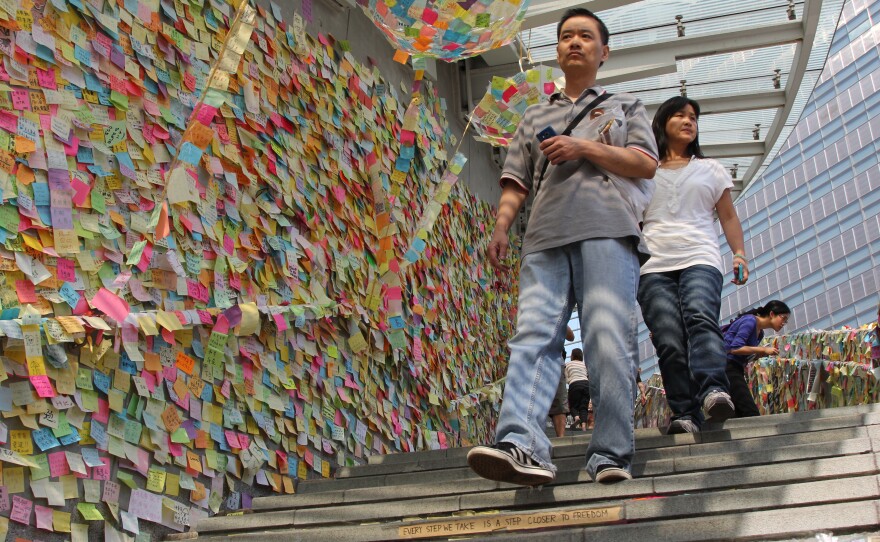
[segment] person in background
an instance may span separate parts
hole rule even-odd
[[[633,376],[637,361],[637,291],[639,263],[650,255],[641,242],[638,208],[608,175],[613,175],[635,185],[654,176],[657,164],[656,145],[644,105],[628,93],[608,94],[597,82],[598,67],[609,58],[609,30],[595,14],[581,7],[565,11],[557,28],[557,60],[565,76],[565,87],[545,102],[528,107],[510,145],[501,177],[502,191],[487,255],[491,264],[501,272],[510,273],[504,265],[509,246],[509,229],[530,192],[535,194],[522,248],[516,333],[509,343],[510,357],[494,445],[473,447],[466,460],[477,475],[491,480],[529,486],[543,485],[556,479],[556,468],[551,459],[552,445],[545,432],[547,413],[562,371],[557,353],[563,348],[566,324],[576,306],[579,312],[583,351],[591,353],[587,360],[596,422],[586,453],[586,472],[595,481],[608,484],[629,479],[635,447],[633,421]],[[589,111],[589,115],[565,136],[567,126],[581,113]]]
[[[646,212],[643,234],[652,257],[641,269],[638,299],[658,357],[658,363],[672,416],[668,434],[699,432],[705,418],[718,423],[734,415],[734,406],[728,391],[722,335],[718,324],[725,267],[733,272],[733,284],[744,284],[748,278],[748,264],[745,257],[742,227],[735,211],[730,192],[733,182],[725,168],[716,160],[705,158],[700,148],[698,124],[700,109],[698,102],[686,97],[674,97],[663,103],[655,115],[652,126],[658,146],[660,165],[655,176],[656,190]],[[723,263],[714,223],[716,212],[734,256],[729,268]]]
[[[730,387],[731,396],[735,406],[735,418],[759,416],[760,414],[747,384],[744,373],[746,365],[752,357],[777,355],[778,351],[775,347],[759,346],[763,336],[763,330],[772,328],[778,333],[787,322],[791,311],[783,301],[772,300],[765,305],[740,314],[728,325],[723,327],[725,348],[727,352],[727,363],[726,372]]]
[[[880,305],[878,305],[877,323],[873,332],[871,353],[872,363],[872,367],[876,368],[880,366]]]
[[[638,401],[643,405],[647,402],[646,391],[646,386],[641,377],[641,367],[639,367],[636,374],[636,382],[638,389]]]
[[[579,348],[574,348],[571,353],[571,358],[569,362],[565,364],[564,375],[568,385],[569,410],[575,419],[575,423],[581,430],[586,431],[588,426],[589,414],[590,392],[588,375],[585,363],[583,357],[583,351]]]
[[[557,437],[561,437],[565,436],[566,418],[567,391],[564,371],[561,375],[555,396],[550,408],[549,412],[554,428],[555,433]],[[574,333],[570,326],[566,329],[566,341],[570,342],[574,340]],[[566,352],[564,349],[561,354],[561,363],[565,364]]]

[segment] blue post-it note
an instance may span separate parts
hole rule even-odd
[[[49,428],[45,427],[32,432],[33,439],[42,452],[52,448],[60,446],[61,444]]]

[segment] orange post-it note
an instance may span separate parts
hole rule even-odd
[[[213,138],[214,133],[211,128],[197,121],[192,124],[188,133],[187,134],[187,139],[201,149],[205,149]]]
[[[174,432],[180,425],[181,421],[178,413],[176,409],[173,405],[169,405],[162,414],[161,416],[164,423],[168,432]]]
[[[195,360],[182,352],[178,352],[176,362],[176,366],[181,370],[188,375],[192,375],[195,363]]]
[[[410,54],[402,50],[397,50],[394,55],[393,58],[394,61],[402,64],[406,64],[407,60],[408,61]]]

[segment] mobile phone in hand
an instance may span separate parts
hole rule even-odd
[[[555,131],[552,126],[548,126],[540,131],[536,136],[539,141],[542,142],[557,135]]]
[[[739,283],[742,283],[744,279],[744,267],[742,264],[738,264],[737,269],[737,278]]]

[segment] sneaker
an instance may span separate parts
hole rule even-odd
[[[599,483],[610,484],[632,479],[632,475],[627,471],[622,468],[612,464],[605,464],[598,467],[595,479],[595,481]]]
[[[670,425],[667,431],[669,435],[673,434],[696,433],[700,432],[700,428],[691,418],[681,418],[673,421]]]
[[[478,446],[469,451],[467,458],[468,464],[475,473],[482,477],[490,480],[528,486],[537,486],[552,482],[555,478],[555,474],[552,470],[542,467],[522,450],[513,444],[506,442],[501,442],[493,446]]]
[[[713,423],[720,423],[730,418],[734,415],[735,411],[734,405],[729,394],[719,390],[714,390],[705,397],[703,403],[703,407],[705,414],[706,422]]]

